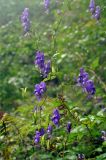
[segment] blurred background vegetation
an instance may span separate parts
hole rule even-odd
[[[30,119],[30,115],[32,115],[32,110],[36,102],[33,95],[34,85],[42,80],[42,78],[39,73],[36,69],[34,65],[35,54],[37,50],[43,51],[48,58],[52,59],[52,70],[56,76],[51,82],[49,81],[47,82],[49,87],[47,93],[50,97],[55,98],[58,93],[62,92],[62,88],[64,91],[64,95],[68,102],[71,108],[73,106],[77,106],[82,108],[85,113],[87,108],[87,113],[90,108],[91,109],[90,114],[93,113],[94,115],[101,111],[101,109],[105,108],[106,96],[106,0],[96,0],[96,4],[100,5],[101,9],[101,18],[99,22],[95,21],[91,16],[88,9],[89,4],[89,0],[60,0],[57,4],[55,0],[51,0],[49,14],[46,13],[43,4],[43,0],[0,0],[0,110],[8,113],[12,112],[14,116],[18,116],[16,123],[22,120],[18,127],[23,126],[22,136],[29,136],[26,140],[29,144],[30,135],[31,133],[31,137],[34,130],[34,126],[32,124],[32,119]],[[76,87],[75,82],[78,75],[80,67],[84,67],[89,74],[94,81],[96,88],[96,94],[95,99],[91,101],[85,100],[85,97],[80,89]],[[20,19],[21,14],[25,7],[28,7],[30,10],[31,30],[28,36],[23,36],[23,29],[21,24]],[[22,145],[18,150],[16,155],[11,157],[14,157],[18,155],[18,159],[22,158],[21,149]],[[58,103],[51,102],[51,109],[47,110],[47,112],[52,112],[53,106],[54,104],[55,108]],[[89,157],[91,153],[92,147],[87,149],[86,153]],[[100,131],[102,128],[106,129],[105,123],[106,118],[104,122],[99,129]],[[72,154],[71,160],[76,159],[73,156],[74,151],[73,150],[70,154]],[[29,154],[30,156],[33,152],[29,146]],[[98,157],[97,160],[102,160],[103,158]],[[79,146],[79,148],[84,151],[83,147]],[[13,128],[9,129],[14,133]],[[27,124],[27,120],[29,120],[29,125]],[[83,137],[82,133],[79,139]],[[24,120],[20,119],[25,116]],[[23,93],[27,88],[27,92]],[[11,118],[8,120],[12,122]],[[95,136],[98,134],[94,132]],[[46,156],[43,152],[44,157]],[[28,129],[26,133],[24,132]],[[86,135],[86,132],[83,134]],[[8,150],[8,154],[10,153]],[[95,154],[97,153],[95,150]],[[17,142],[17,135],[16,140]],[[49,152],[48,155],[49,158]]]
[[[0,107],[7,110],[10,110],[21,103],[20,101],[22,97],[21,92],[21,88],[27,87],[30,94],[32,94],[34,85],[40,78],[38,74],[34,68],[34,58],[36,50],[44,51],[47,56],[55,56],[55,62],[58,66],[59,71],[64,75],[75,76],[78,74],[80,67],[84,66],[88,70],[92,69],[96,73],[92,75],[97,77],[97,87],[98,85],[97,93],[100,94],[100,86],[99,88],[100,81],[99,79],[105,83],[106,77],[106,53],[105,49],[106,41],[106,29],[105,25],[106,21],[106,2],[102,0],[101,1],[97,0],[96,3],[101,6],[101,18],[100,22],[96,22],[91,16],[88,10],[89,1],[72,0],[62,1],[57,3],[51,0],[50,10],[49,14],[46,14],[44,8],[42,0],[38,1],[32,0],[30,2],[26,0],[21,1],[5,0],[0,0]],[[29,37],[22,37],[23,33],[21,24],[20,20],[20,16],[22,12],[25,7],[28,7],[30,10],[31,28],[31,32]]]

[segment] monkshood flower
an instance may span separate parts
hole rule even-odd
[[[38,67],[43,77],[46,78],[47,77],[51,70],[51,61],[49,60],[46,64],[45,61],[44,53],[43,53],[39,51],[37,51],[35,58],[35,63]]]
[[[77,156],[77,160],[85,160],[85,155],[83,154],[78,154]]]
[[[53,114],[53,116],[51,118],[52,122],[57,126],[59,125],[60,118],[60,114],[58,109],[54,109]]]
[[[40,70],[42,70],[44,67],[44,53],[39,51],[38,51],[36,53],[35,62],[36,66],[37,65]]]
[[[58,109],[54,109],[53,114],[54,115],[58,117],[60,120],[60,114]]]
[[[34,93],[37,99],[37,100],[41,100],[41,99],[43,95],[46,90],[46,83],[44,82],[39,83],[41,84],[36,84],[35,87]]]
[[[29,12],[29,8],[25,8],[23,12],[22,11],[21,19],[22,25],[24,29],[24,34],[26,34],[30,29],[30,25]]]
[[[38,129],[35,134],[34,140],[35,144],[38,144],[40,142],[40,138],[45,134],[45,132],[44,128],[41,128],[38,132]]]
[[[68,122],[67,125],[67,132],[70,133],[71,129],[71,122]]]
[[[100,15],[101,11],[100,6],[96,6],[95,12],[93,16],[96,20],[99,20],[100,19]]]
[[[90,0],[89,9],[92,14],[95,12],[95,1],[94,0]]]
[[[38,144],[40,141],[40,133],[41,132],[37,131],[36,132],[34,139],[35,144]]]
[[[78,85],[82,87],[84,92],[86,92],[88,95],[90,97],[94,95],[96,91],[94,84],[94,82],[88,78],[90,77],[89,76],[87,72],[86,73],[82,67],[80,70],[80,73],[77,80]]]
[[[95,1],[94,0],[90,0],[89,9],[92,14],[92,17],[96,19],[97,20],[101,19],[100,18],[101,11],[100,6],[95,6]]]
[[[87,81],[89,77],[89,76],[87,72],[86,73],[82,67],[80,70],[80,73],[77,80],[78,84],[78,85],[83,87]]]
[[[44,0],[44,6],[47,11],[48,9],[50,4],[50,0]]]
[[[47,134],[52,134],[52,131],[53,129],[51,125],[49,125],[47,129]]]
[[[95,89],[94,82],[92,80],[88,80],[85,84],[85,91],[90,95],[94,95],[96,91]]]
[[[41,128],[40,131],[40,136],[42,136],[46,133],[45,132],[44,128]]]
[[[44,63],[44,68],[42,70],[43,77],[46,78],[50,72],[51,70],[51,62],[49,60],[45,65]]]

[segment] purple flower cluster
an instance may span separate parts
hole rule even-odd
[[[84,86],[86,82],[87,81],[88,81],[89,76],[87,72],[86,73],[82,67],[80,70],[80,72],[79,76],[77,80],[77,81],[80,86],[84,87]]]
[[[25,8],[23,12],[22,11],[21,19],[22,25],[24,29],[24,34],[25,34],[30,30],[30,26],[29,13],[29,8]]]
[[[44,79],[45,78],[46,78],[50,72],[51,70],[51,64],[50,59],[48,62],[44,64],[44,67],[42,71]]]
[[[47,11],[48,9],[50,4],[50,0],[44,0],[44,6]]]
[[[59,125],[60,115],[60,114],[58,109],[54,109],[53,114],[53,116],[51,118],[52,122],[57,126]]]
[[[44,82],[39,83],[41,84],[36,84],[35,86],[34,93],[37,99],[40,100],[41,99],[43,95],[46,90],[46,83]]]
[[[39,51],[37,51],[35,59],[35,63],[38,67],[40,70],[40,71],[44,78],[46,78],[50,72],[51,70],[51,64],[50,59],[46,64],[45,61],[44,53],[43,53]]]
[[[48,136],[48,138],[51,138],[52,131],[53,129],[51,125],[48,125],[48,127],[46,131],[44,130],[46,129],[42,128],[41,129],[36,131],[34,139],[34,143],[37,144],[39,143],[42,136],[45,135],[46,132]]]
[[[42,136],[46,133],[45,132],[44,128],[41,128],[40,131],[40,136]]]
[[[46,130],[43,128],[43,127],[36,131],[34,139],[34,143],[37,144],[40,142],[40,138],[44,135],[46,134],[47,135],[47,139],[51,139],[52,134],[53,130],[53,126],[49,124]],[[51,118],[52,122],[57,126],[59,125],[60,115],[59,110],[58,109],[54,109],[53,114],[53,116]],[[68,122],[66,128],[68,133],[72,132],[71,131],[71,127],[72,128],[71,122]]]
[[[90,95],[94,95],[96,90],[95,89],[94,82],[92,80],[88,80],[87,82],[86,80],[85,87],[85,91]]]
[[[67,132],[70,133],[71,129],[71,122],[68,122],[67,125]]]
[[[40,133],[41,132],[37,131],[36,132],[34,139],[35,144],[39,143],[40,141]]]
[[[45,132],[44,128],[41,128],[38,132],[38,129],[35,134],[34,140],[35,144],[38,144],[40,142],[40,138],[45,134]]]
[[[45,61],[44,57],[44,53],[39,51],[37,51],[36,53],[35,62],[36,66],[37,65],[40,70],[42,70],[44,66],[44,61]]]
[[[100,6],[96,6],[95,4],[95,0],[90,0],[89,9],[89,10],[91,13],[94,19],[95,18],[97,20],[101,19],[100,18],[100,15],[101,11]]]
[[[84,92],[86,92],[90,97],[94,95],[96,90],[95,89],[94,82],[91,80],[89,80],[89,76],[87,72],[86,73],[82,67],[80,70],[80,73],[78,79],[77,78],[78,85],[82,87]]]

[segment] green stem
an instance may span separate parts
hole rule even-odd
[[[88,125],[83,123],[79,121],[79,119],[74,116],[71,112],[67,105],[65,103],[65,105],[68,110],[70,114],[75,120],[76,121],[80,124],[81,124],[85,125],[87,130],[88,130],[89,133],[91,138],[93,139],[93,136],[90,129],[89,129]]]
[[[93,141],[93,137],[91,131],[88,126],[89,125],[85,124],[86,127]]]

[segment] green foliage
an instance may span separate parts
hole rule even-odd
[[[30,0],[17,1],[9,0],[8,3],[4,0],[0,0],[0,63],[0,109],[6,112],[0,114],[0,160],[13,160],[17,159],[36,160],[55,160],[76,160],[76,154],[83,153],[88,160],[106,160],[106,142],[102,142],[100,139],[102,130],[106,130],[106,114],[105,110],[106,94],[106,53],[105,49],[106,41],[106,2],[97,0],[96,3],[101,6],[101,18],[99,22],[92,19],[88,10],[89,2],[90,1],[72,0],[61,1],[56,5],[53,0],[51,2],[49,15],[45,13],[43,7],[42,0],[38,1]],[[42,101],[38,103],[32,95],[34,89],[34,85],[42,80],[38,71],[34,66],[35,52],[38,50],[43,51],[47,58],[51,58],[52,64],[52,71],[47,78],[43,79],[47,84],[47,92]],[[75,81],[77,79],[80,67],[84,67],[94,81],[96,88],[96,95],[90,101],[78,86],[76,86]],[[25,7],[30,7],[31,31],[28,36],[23,36],[23,33],[21,23],[19,19],[21,13]],[[35,147],[34,140],[35,131],[43,126],[46,130],[49,124],[53,124],[53,133],[51,139],[47,139],[46,134],[41,138],[40,147]],[[51,121],[51,116],[54,108],[58,108],[61,114],[60,127],[56,128]],[[69,120],[72,124],[72,130],[69,135],[66,131],[66,125]],[[38,106],[39,109],[34,111],[34,106]],[[40,106],[43,106],[43,110],[40,112]],[[57,96],[61,94],[61,99]]]

